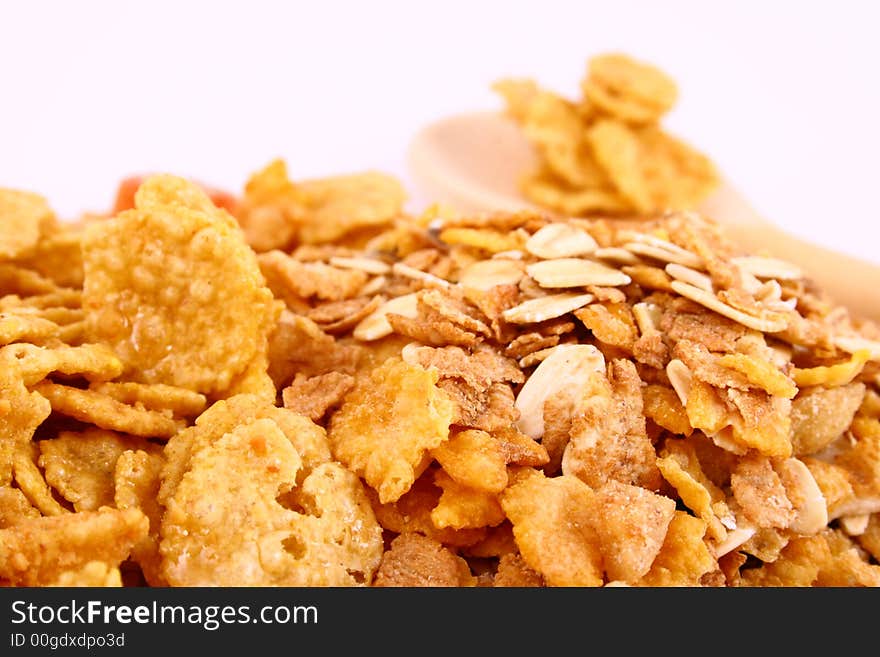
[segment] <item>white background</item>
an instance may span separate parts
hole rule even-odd
[[[249,175],[275,157],[285,157],[293,178],[375,169],[399,175],[409,184],[404,155],[410,139],[421,126],[451,113],[502,108],[489,84],[502,76],[530,76],[563,94],[575,96],[589,56],[616,49],[659,65],[679,83],[680,98],[665,127],[709,154],[762,214],[803,236],[868,259],[880,260],[877,155],[880,151],[880,40],[877,36],[880,3],[867,0],[824,2],[569,1],[501,2],[335,2],[200,2],[142,1],[16,2],[0,0],[0,185],[37,190],[65,217],[110,206],[118,180],[129,174],[163,170],[239,191]]]

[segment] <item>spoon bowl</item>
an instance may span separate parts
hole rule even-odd
[[[536,165],[535,153],[515,122],[498,112],[475,112],[448,117],[428,125],[414,136],[408,152],[408,165],[417,190],[427,199],[449,205],[462,211],[519,210],[537,207],[521,195],[518,184],[521,176]],[[786,260],[800,267],[838,303],[845,305],[856,315],[880,322],[880,265],[803,239],[784,230],[758,213],[741,193],[727,181],[695,209],[721,224],[729,237],[744,250],[757,255],[767,255]]]

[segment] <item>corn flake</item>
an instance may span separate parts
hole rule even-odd
[[[192,183],[172,176],[154,176],[143,182],[136,195],[135,209],[86,227],[83,243],[85,274],[83,306],[87,314],[87,334],[91,340],[109,345],[122,360],[131,378],[143,383],[161,383],[183,387],[206,394],[221,394],[266,348],[266,340],[277,319],[279,309],[265,284],[254,255],[231,216],[214,206],[204,192]]]
[[[303,460],[276,423],[268,419],[259,419],[238,428],[195,453],[168,503],[162,522],[160,547],[163,574],[170,585],[356,585],[368,582],[377,568],[382,550],[381,532],[359,481],[353,474],[333,463],[319,464],[297,485],[297,475]],[[220,480],[229,494],[217,499],[212,493]]]
[[[427,452],[447,440],[454,407],[446,395],[436,387],[438,372],[409,365],[398,358],[391,358],[356,384],[330,422],[328,435],[334,456],[365,479],[368,484],[377,490],[382,503],[395,501],[408,490],[418,475],[417,469]]]
[[[103,506],[112,506],[114,501],[114,472],[117,460],[123,452],[133,449],[144,449],[156,454],[160,448],[142,439],[117,434],[113,432],[95,428],[90,428],[80,432],[62,431],[55,438],[39,441],[40,454],[38,464],[43,469],[47,483],[51,486],[78,511],[96,510]]]
[[[478,528],[495,526],[504,521],[505,516],[496,494],[462,484],[450,476],[443,470],[435,470],[435,484],[443,490],[437,506],[431,512],[431,519],[435,526],[441,529],[449,527],[456,529]]]
[[[99,561],[116,567],[127,558],[133,546],[148,533],[148,519],[136,509],[120,510],[106,509],[27,520],[18,523],[12,528],[0,530],[0,577],[17,586],[44,586],[56,581],[62,573],[84,567],[88,562]]]
[[[501,504],[507,516],[511,521],[516,542],[527,565],[542,575],[550,586],[601,586],[603,582],[603,560],[598,537],[593,526],[594,492],[577,478],[566,475],[548,478],[538,473],[530,473],[517,480],[502,493]]]

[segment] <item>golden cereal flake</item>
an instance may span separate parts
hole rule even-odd
[[[37,246],[42,236],[54,227],[56,220],[53,212],[44,198],[31,192],[0,187],[0,258],[9,259],[27,255]]]
[[[141,449],[157,454],[161,448],[143,439],[121,435],[111,431],[91,427],[81,432],[63,431],[53,438],[39,441],[40,455],[38,464],[44,471],[46,480],[62,497],[71,503],[76,511],[96,510],[102,506],[112,506],[114,498],[114,472],[117,460],[126,450]]]
[[[519,478],[502,493],[501,504],[512,524],[516,542],[527,565],[542,575],[550,586],[601,586],[603,582],[603,560],[599,540],[593,525],[593,491],[579,479],[570,476],[548,477],[533,471]]]
[[[100,510],[25,520],[8,529],[0,530],[0,577],[17,586],[43,586],[53,582],[63,573],[81,568],[91,561],[99,561],[116,567],[127,558],[133,546],[147,535],[148,519],[137,509],[120,510],[105,508]]]
[[[170,585],[283,586],[352,586],[370,582],[382,553],[381,532],[360,483],[354,475],[335,463],[324,463],[313,469],[299,485],[296,478],[303,461],[276,423],[264,418],[240,427],[194,454],[189,467],[169,501],[162,521],[160,546],[163,573]]]
[[[122,510],[133,508],[140,510],[149,520],[149,534],[132,547],[131,558],[140,568],[147,583],[151,586],[163,586],[167,584],[161,574],[161,556],[159,550],[159,533],[164,507],[159,503],[158,498],[164,461],[162,454],[139,449],[124,451],[116,461],[114,473],[114,499],[116,507]]]
[[[334,456],[367,481],[379,494],[382,503],[395,501],[409,489],[419,474],[418,469],[427,452],[447,440],[454,410],[452,401],[436,386],[439,376],[436,371],[410,365],[398,358],[390,359],[359,381],[330,421],[328,435]]]
[[[144,181],[135,197],[135,208],[106,221],[91,223],[86,229],[83,244],[85,275],[83,298],[89,340],[108,344],[121,358],[131,379],[144,383],[165,383],[212,395],[221,395],[247,366],[266,351],[267,338],[278,317],[279,308],[265,284],[253,251],[246,245],[241,231],[229,215],[214,206],[201,188],[180,178],[161,174]]]

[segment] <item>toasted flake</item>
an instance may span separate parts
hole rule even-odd
[[[799,456],[817,453],[841,436],[851,425],[865,394],[865,385],[861,383],[850,384],[827,388],[820,386],[803,389],[793,401],[791,413],[792,425],[792,441],[793,453]]]
[[[159,552],[159,534],[162,516],[165,510],[158,500],[164,459],[163,455],[142,450],[130,450],[122,453],[116,461],[114,473],[114,499],[116,507],[121,510],[130,509],[138,509],[147,516],[150,525],[148,535],[132,547],[131,557],[140,567],[146,581],[150,586],[165,586],[167,583],[161,573],[161,556]]]
[[[665,586],[685,586],[690,587],[699,586],[703,576],[718,568],[717,560],[703,539],[706,532],[706,522],[683,511],[676,510],[667,530],[665,540],[648,573],[640,580],[639,585],[656,587]]]
[[[520,554],[507,553],[500,556],[497,571],[493,579],[493,587],[513,587],[517,588],[532,587],[541,587],[546,586],[543,577],[528,566]]]
[[[10,485],[13,477],[14,461],[27,451],[35,431],[51,413],[50,403],[40,394],[27,389],[15,363],[0,367],[0,486]]]
[[[93,391],[47,382],[36,384],[33,389],[51,402],[54,411],[81,421],[91,423],[101,428],[146,437],[169,438],[178,432],[179,427],[176,421],[163,413],[125,404],[109,396]]]
[[[446,473],[459,483],[472,489],[494,494],[502,491],[508,483],[505,454],[499,441],[485,431],[475,430],[466,430],[455,433],[445,442],[431,450],[431,454],[443,468]]]
[[[328,435],[334,456],[366,480],[368,484],[378,491],[382,503],[396,500],[408,490],[419,474],[418,470],[427,452],[447,440],[453,413],[453,402],[435,385],[439,377],[438,372],[409,365],[398,358],[392,358],[376,369],[347,395],[341,407],[331,418]]]
[[[501,495],[501,504],[507,516],[512,521],[515,539],[525,561],[531,568],[542,575],[550,586],[600,586],[604,583],[601,552],[598,537],[593,526],[594,491],[575,477],[565,476],[547,478],[538,473],[533,473],[513,483]]]
[[[14,454],[13,467],[15,482],[30,502],[45,516],[53,516],[64,515],[68,514],[68,509],[59,503],[46,481],[43,473],[36,464],[38,449],[36,445],[32,444],[23,447]]]
[[[564,222],[553,222],[542,227],[529,238],[525,245],[526,251],[540,258],[547,259],[575,257],[589,254],[595,251],[597,247],[596,241],[585,231],[577,227]]]
[[[112,567],[102,561],[90,561],[80,568],[65,571],[59,574],[57,578],[45,586],[54,587],[122,587],[122,581],[119,567]]]
[[[645,416],[653,420],[656,424],[673,433],[683,435],[690,435],[693,429],[690,425],[684,405],[674,390],[665,386],[650,384],[643,389],[644,409]]]
[[[199,393],[183,388],[161,384],[145,384],[130,382],[98,382],[90,384],[89,389],[98,393],[107,395],[123,403],[131,405],[141,404],[147,409],[160,411],[169,409],[175,416],[186,417],[194,417],[204,411],[207,405],[206,397]]]
[[[20,190],[0,188],[0,258],[5,259],[15,258],[27,254],[36,247],[41,237],[56,221],[54,214],[45,199],[37,194]]]
[[[189,467],[169,500],[162,520],[160,549],[163,575],[171,586],[225,585],[230,586],[356,586],[370,581],[378,565],[382,550],[381,532],[359,479],[352,472],[333,462],[319,464],[300,480],[296,477],[303,464],[299,454],[275,422],[269,419],[258,419],[227,434],[193,455]],[[223,482],[226,495],[207,494],[215,490],[218,482]]]
[[[138,449],[147,449],[154,453],[159,451],[158,447],[140,439],[90,427],[82,432],[61,431],[54,439],[39,441],[40,453],[38,464],[44,470],[46,481],[65,499],[72,503],[75,511],[96,510],[103,506],[112,506],[114,498],[114,488],[113,475],[117,460],[124,451]]]
[[[595,371],[586,389],[571,389],[576,396],[571,416],[570,439],[564,451],[561,464],[563,474],[576,476],[592,487],[599,488],[610,481],[636,485],[658,491],[663,480],[656,464],[656,452],[647,432],[641,388],[642,382],[633,363],[625,358],[610,361],[607,376]]]
[[[675,501],[640,487],[614,482],[610,482],[596,492],[594,506],[595,519],[594,526],[599,538],[607,579],[633,583],[647,573],[663,545],[667,530],[675,512]]]
[[[638,124],[656,122],[672,107],[678,96],[677,86],[669,76],[655,67],[624,54],[614,52],[594,56],[589,62],[587,75],[581,84],[584,98],[598,107],[602,112],[624,121]]]
[[[538,323],[564,315],[588,304],[595,298],[592,294],[561,293],[530,299],[518,305],[503,311],[502,316],[506,321],[516,324]]]
[[[0,346],[15,342],[23,341],[32,343],[41,342],[47,339],[57,337],[61,329],[57,324],[47,319],[32,315],[22,315],[11,313],[0,313]]]
[[[861,372],[871,356],[870,352],[866,349],[862,349],[853,353],[849,360],[832,365],[822,365],[810,368],[794,368],[792,372],[792,378],[798,386],[803,387],[816,386],[820,385],[828,388],[849,384]]]
[[[329,372],[324,374],[307,377],[301,373],[297,374],[291,384],[282,390],[282,396],[284,407],[307,417],[314,422],[318,422],[327,414],[328,410],[339,406],[347,393],[355,386],[355,377],[339,372]]]
[[[354,268],[339,268],[319,262],[302,262],[279,250],[274,250],[257,255],[260,269],[275,296],[285,300],[288,305],[294,307],[305,300],[316,299],[335,301],[352,298],[360,294],[369,276],[364,271]]]
[[[630,307],[624,303],[594,303],[574,311],[575,316],[587,327],[600,342],[618,347],[631,352],[638,337],[638,331]]]
[[[34,507],[20,489],[7,486],[0,486],[0,529],[5,529],[14,525],[24,520],[41,517],[38,509]]]
[[[579,389],[588,383],[596,373],[605,373],[605,359],[601,352],[593,345],[559,345],[552,348],[552,353],[544,358],[519,391],[515,405],[521,414],[516,426],[521,432],[536,440],[540,439],[544,432],[544,419],[543,415],[544,403],[558,392],[567,389]]]
[[[394,538],[390,545],[390,549],[384,553],[372,585],[378,587],[464,587],[475,586],[476,582],[465,560],[437,541],[416,533],[404,533]]]
[[[505,232],[484,228],[449,227],[442,230],[439,235],[439,239],[447,244],[466,246],[492,253],[502,252],[521,249],[524,242],[520,234],[513,232]]]
[[[623,272],[594,261],[576,258],[560,258],[541,261],[527,266],[526,271],[533,278],[544,288],[560,288],[581,287],[590,285],[605,286],[613,286],[626,285],[631,282],[631,278]]]
[[[794,381],[784,374],[771,362],[746,354],[726,354],[720,357],[718,362],[721,366],[730,368],[744,374],[750,383],[761,388],[770,394],[792,399],[797,393],[798,388]]]
[[[436,470],[435,475],[435,482],[443,491],[437,506],[431,512],[432,522],[441,529],[450,527],[457,530],[498,526],[506,519],[499,501],[497,494],[470,487],[454,479],[443,470]]]
[[[231,215],[217,208],[197,185],[176,177],[162,175],[146,179],[136,194],[136,208],[107,220],[88,224],[83,241],[85,276],[82,305],[86,311],[88,340],[107,344],[119,356],[132,378],[142,382],[176,385],[207,394],[224,392],[236,376],[242,373],[266,350],[267,338],[281,310],[264,281],[255,256]]]
[[[105,381],[117,377],[123,370],[123,364],[111,349],[103,344],[88,344],[75,347],[61,346],[51,348],[25,344],[13,344],[0,348],[0,361],[7,364],[13,361],[17,362],[26,385],[32,385],[44,379],[52,372],[68,375],[79,375],[91,381]]]
[[[672,289],[679,294],[749,328],[766,333],[777,333],[786,329],[789,324],[783,319],[762,318],[747,314],[719,300],[715,295],[697,287],[681,281],[673,281],[671,285]]]
[[[61,573],[80,568],[90,561],[99,561],[117,566],[127,558],[133,546],[148,534],[148,519],[138,510],[103,509],[99,511],[92,511],[47,518],[36,518],[19,523],[12,528],[0,530],[0,578],[19,586],[41,586],[55,581]]]
[[[418,364],[425,368],[437,368],[441,376],[460,378],[477,388],[485,388],[494,382],[508,381],[521,384],[525,377],[512,360],[503,356],[487,345],[479,345],[472,351],[456,346],[432,347],[411,343],[402,350],[402,358],[411,364]]]
[[[787,496],[785,487],[774,469],[770,460],[765,457],[743,457],[738,463],[731,475],[731,487],[736,500],[746,517],[757,527],[787,528],[795,519],[795,513],[791,502]]]

